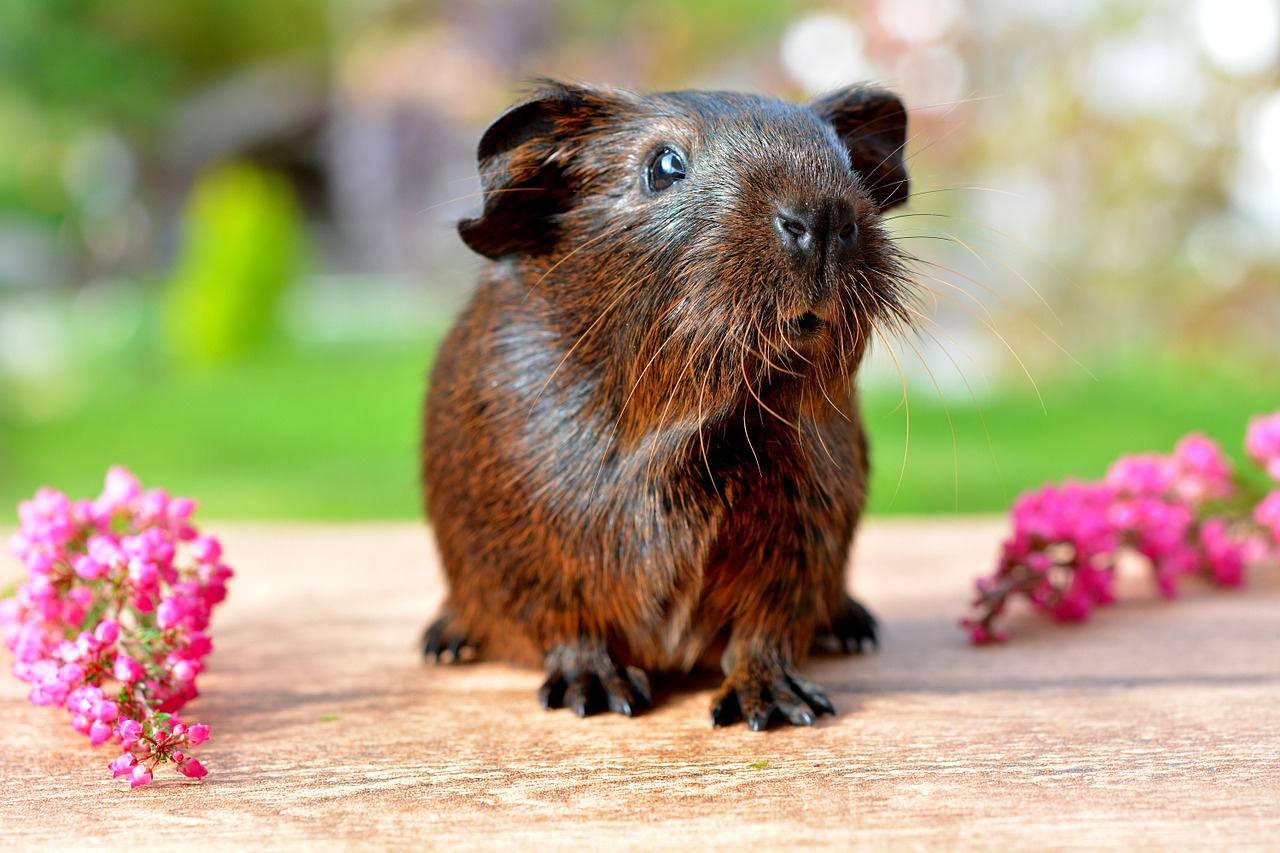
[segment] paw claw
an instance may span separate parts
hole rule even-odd
[[[577,643],[558,646],[547,655],[546,679],[539,691],[539,697],[544,709],[564,707],[582,718],[605,709],[631,718],[638,710],[653,705],[647,675],[636,667],[620,668],[600,641],[583,640]]]
[[[439,617],[424,631],[422,639],[422,651],[424,658],[437,664],[455,664],[475,654],[476,648],[462,631],[457,629],[450,616],[446,614]]]
[[[873,615],[859,602],[846,595],[842,604],[838,607],[830,627],[815,638],[815,647],[826,651],[839,650],[845,653],[862,653],[864,641],[871,648],[878,648],[877,622]]]
[[[742,663],[730,672],[712,704],[712,721],[714,726],[728,725],[742,718],[753,732],[764,731],[774,719],[783,719],[797,726],[812,726],[818,716],[828,713],[835,714],[834,708],[821,687],[801,677],[795,670],[794,665],[775,649]]]

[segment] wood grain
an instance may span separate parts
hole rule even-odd
[[[1176,602],[1157,601],[1139,582],[1127,583],[1126,600],[1083,627],[1057,626],[1013,613],[1014,641],[1002,648],[974,649],[956,626],[974,576],[988,568],[1003,530],[996,521],[872,520],[861,537],[855,587],[885,625],[882,650],[861,657],[816,659],[806,672],[828,687],[841,714],[810,729],[780,729],[761,734],[709,726],[710,681],[660,681],[657,709],[635,720],[543,712],[534,701],[540,674],[491,664],[430,668],[419,663],[415,642],[443,592],[427,530],[408,524],[343,526],[204,525],[220,535],[238,575],[212,629],[217,648],[188,717],[211,725],[214,736],[198,753],[211,772],[202,784],[165,772],[147,788],[131,791],[105,773],[108,750],[94,750],[50,709],[29,706],[16,679],[0,678],[0,838],[14,849],[103,849],[148,839],[154,849],[584,848],[673,849],[890,847],[965,849],[1183,846],[1273,849],[1280,838],[1280,582],[1274,569],[1238,592],[1191,585]],[[17,578],[19,567],[7,555],[0,560],[0,584]]]

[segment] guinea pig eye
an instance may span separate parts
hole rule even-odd
[[[684,159],[680,153],[669,147],[660,148],[650,161],[647,172],[648,187],[652,191],[657,192],[667,189],[676,182],[686,178],[686,165]]]

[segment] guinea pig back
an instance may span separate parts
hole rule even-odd
[[[646,671],[687,671],[704,662],[718,662],[726,677],[711,706],[716,726],[743,719],[757,731],[775,720],[804,724],[833,709],[824,692],[797,672],[817,639],[854,651],[874,636],[874,620],[845,593],[845,567],[867,487],[867,449],[852,378],[873,337],[907,321],[910,289],[898,252],[881,225],[880,214],[907,198],[904,108],[893,94],[874,88],[846,88],[802,105],[735,92],[678,92],[642,96],[618,90],[546,81],[489,126],[478,147],[484,210],[458,226],[465,243],[487,259],[478,289],[439,350],[426,406],[423,469],[426,501],[451,591],[424,638],[427,657],[450,661],[474,654],[544,665],[543,706],[630,713],[652,703]]]

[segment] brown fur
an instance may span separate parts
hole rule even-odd
[[[682,92],[648,96],[548,81],[492,124],[479,145],[484,213],[459,225],[467,245],[489,258],[479,288],[440,350],[427,400],[423,464],[426,498],[450,585],[449,599],[424,640],[428,656],[455,660],[468,647],[485,656],[547,666],[543,705],[630,712],[651,702],[645,671],[684,671],[717,656],[727,678],[712,707],[716,725],[742,717],[757,730],[777,716],[802,724],[832,709],[823,692],[796,672],[818,635],[832,635],[847,649],[874,637],[872,617],[845,594],[844,569],[865,496],[868,455],[852,377],[873,335],[904,319],[906,286],[898,254],[879,224],[880,211],[906,198],[905,115],[896,97],[876,89],[849,88],[803,106],[736,93]],[[649,164],[664,145],[682,154],[688,175],[667,188],[653,189]]]

